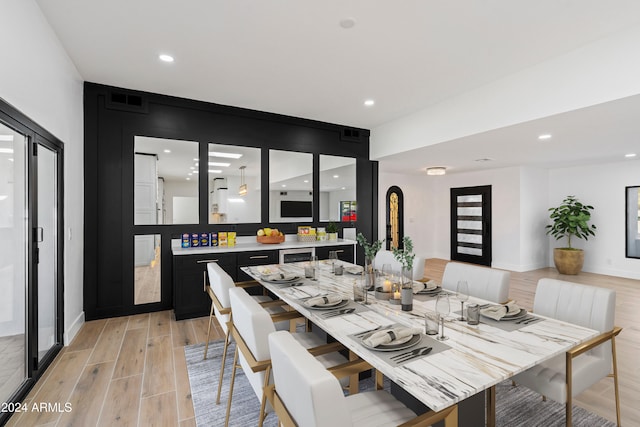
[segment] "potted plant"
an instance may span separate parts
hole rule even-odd
[[[571,244],[571,238],[574,236],[578,238],[588,240],[588,236],[595,236],[596,226],[589,223],[593,206],[583,204],[574,196],[567,196],[559,207],[553,207],[549,209],[552,223],[546,226],[547,234],[550,234],[558,240],[565,237],[567,238],[567,247],[557,248],[554,249],[554,262],[557,269],[561,274],[575,275],[581,271],[584,261],[584,251],[581,249],[573,248]]]
[[[401,281],[402,279],[401,302],[401,307],[403,311],[412,311],[413,289],[413,279],[412,281],[413,273],[413,262],[415,255],[413,252],[413,244],[411,238],[407,236],[403,236],[403,245],[402,249],[392,247],[392,251],[395,258],[402,266]]]
[[[338,228],[335,222],[329,222],[326,228],[327,236],[328,236],[328,240],[332,241],[333,240],[334,241],[338,239]]]

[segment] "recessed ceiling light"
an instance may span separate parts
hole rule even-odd
[[[346,187],[341,187],[341,190],[346,190]]]
[[[309,180],[305,180],[302,182],[306,183],[309,183]]]
[[[174,60],[173,56],[166,54],[161,54],[160,53],[159,58],[161,61],[169,63],[174,62]]]
[[[191,180],[191,178],[187,177],[186,180]]]
[[[192,170],[195,170],[195,167],[193,166],[189,168]]]
[[[281,187],[285,188],[286,186],[286,184],[282,184]]]
[[[12,158],[10,158],[7,160],[12,162],[15,160]]]
[[[187,176],[191,176],[194,174],[191,172],[187,174],[189,175]]]
[[[340,19],[339,25],[344,29],[350,29],[354,27],[355,25],[355,20],[352,18],[346,18],[341,20]]]
[[[223,167],[229,167],[230,165],[230,163],[222,162],[208,162],[209,167],[210,166]]]
[[[209,168],[208,173],[213,173],[218,174],[222,173],[222,170],[218,170],[210,169]]]
[[[368,99],[364,101],[364,105],[368,107],[370,107],[374,105],[375,103],[376,102],[372,99]]]
[[[194,174],[198,174],[200,172],[198,170],[194,170],[193,172]]]
[[[538,136],[538,139],[541,140],[547,140],[551,138],[553,136],[550,134],[542,134]]]
[[[164,153],[171,153],[171,150],[167,149],[166,150],[165,148]]]
[[[339,175],[333,175],[333,178],[339,178]]]
[[[629,154],[625,154],[626,159],[627,158],[631,158],[636,157],[636,153],[627,153]]]
[[[237,153],[219,152],[210,152],[207,154],[211,157],[215,157],[228,158],[238,159],[242,157],[242,154]]]

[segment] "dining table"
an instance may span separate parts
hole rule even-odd
[[[432,282],[430,290],[423,282],[415,282],[412,310],[406,311],[384,292],[368,291],[366,302],[354,302],[354,286],[362,286],[365,279],[361,267],[347,262],[322,260],[314,263],[304,262],[243,267],[246,272],[272,293],[388,378],[396,389],[427,408],[437,412],[453,405],[475,400],[475,413],[465,415],[461,409],[460,425],[478,425],[478,417],[486,417],[486,425],[495,427],[495,385],[521,372],[558,355],[598,335],[598,331],[520,310],[514,316],[495,319],[482,315],[477,326],[459,320],[461,304],[454,293],[450,293],[451,312],[444,317],[444,331],[448,339],[440,340],[434,335],[425,335],[425,315],[433,315],[436,311],[437,295],[447,292]],[[397,331],[403,328],[413,328],[413,333],[404,339],[376,346],[371,343],[371,335],[381,331]],[[467,304],[478,304],[480,308],[496,307],[494,303],[469,296]],[[305,277],[305,268],[314,267],[314,277]],[[326,304],[310,305],[309,301],[316,301],[322,296]],[[382,281],[389,278],[379,278],[374,286],[382,290]],[[340,265],[340,275],[334,274],[336,263]]]

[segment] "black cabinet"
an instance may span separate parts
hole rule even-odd
[[[225,253],[223,254],[182,255],[173,257],[173,301],[176,320],[181,320],[189,318],[205,316],[209,314],[211,301],[204,289],[204,281],[208,262],[216,262],[236,281],[236,255],[232,253]]]
[[[251,277],[241,270],[241,267],[271,264],[277,264],[279,261],[279,254],[277,250],[266,250],[264,251],[259,251],[241,252],[237,254],[237,281],[245,281],[252,280]]]
[[[347,262],[354,263],[354,245],[339,245],[337,246],[324,246],[316,247],[315,252],[316,256],[320,259],[328,259],[330,251],[336,251],[338,255],[338,259]]]

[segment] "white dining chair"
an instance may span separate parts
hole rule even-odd
[[[239,288],[229,289],[229,296],[234,320],[228,324],[230,332],[236,344],[228,398],[225,426],[228,425],[232,403],[232,399],[238,361],[260,402],[259,426],[261,426],[267,413],[272,411],[271,405],[267,405],[266,396],[263,390],[270,382],[270,355],[268,341],[268,335],[277,331],[273,322],[298,318],[302,316],[294,310],[276,314],[270,314],[243,289]],[[301,346],[316,355],[319,362],[324,366],[332,366],[342,364],[348,360],[336,351],[345,348],[337,342],[326,344],[319,336],[312,332],[301,332],[291,334]],[[345,379],[345,387],[351,379],[357,387],[357,374],[349,379]]]
[[[393,271],[400,271],[402,267],[401,263],[395,259],[392,251],[381,249],[376,255],[373,263],[374,269],[381,270],[384,264],[390,264]],[[420,280],[424,278],[425,258],[417,255],[416,255],[413,262],[412,279],[415,280]]]
[[[513,377],[514,382],[525,386],[552,400],[566,404],[566,426],[572,426],[572,398],[607,376],[613,376],[615,396],[617,423],[620,427],[620,408],[618,386],[615,338],[623,329],[614,326],[616,295],[614,290],[553,279],[541,279],[538,283],[534,300],[534,313],[600,331],[600,335],[552,359],[531,368]]]
[[[215,403],[220,404],[220,398],[225,364],[230,337],[227,324],[231,319],[231,308],[229,296],[229,290],[236,287],[253,287],[260,284],[254,281],[246,282],[234,282],[230,275],[223,270],[216,262],[211,262],[207,264],[207,277],[205,277],[205,291],[211,299],[211,306],[204,355],[205,360],[207,357],[211,330],[213,323],[213,318],[216,318],[225,336],[220,371],[220,375]],[[283,311],[279,306],[284,303],[280,301],[274,301],[269,296],[263,295],[252,296],[257,302],[265,304],[271,304],[274,306],[267,308],[271,313],[275,313]],[[277,329],[287,329],[290,325],[287,323],[279,323]]]
[[[331,372],[309,353],[286,330],[269,334],[269,343],[274,381],[266,390],[270,396],[280,423],[285,426],[312,427],[361,426],[411,426],[418,425],[427,426],[444,419],[446,427],[457,426],[458,410],[455,405],[437,413],[431,411],[418,417],[415,413],[386,391],[380,390],[345,396],[336,377],[343,369],[348,373],[353,362],[343,366],[335,367]]]
[[[456,292],[458,281],[463,280],[467,281],[469,290],[469,295],[475,297],[498,303],[504,303],[508,301],[510,277],[510,272],[487,267],[464,263],[454,262],[450,262],[446,264],[442,280],[442,288],[449,291]]]

